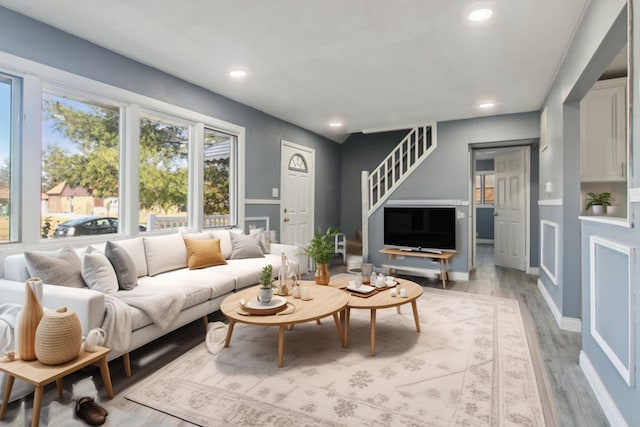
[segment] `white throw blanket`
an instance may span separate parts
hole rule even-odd
[[[115,295],[105,294],[105,304],[106,312],[102,327],[107,332],[106,346],[116,351],[125,351],[130,347],[133,322],[130,307],[135,307],[144,312],[154,323],[164,330],[174,321],[182,310],[186,302],[186,296],[180,291],[165,289],[144,290],[136,287],[134,291],[122,291]]]
[[[14,330],[18,314],[22,308],[22,306],[18,304],[5,303],[0,305],[0,350],[5,351],[10,351],[15,349]],[[2,356],[1,352],[0,356]]]

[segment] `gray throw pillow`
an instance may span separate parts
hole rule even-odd
[[[119,288],[117,275],[110,261],[104,254],[89,247],[87,251],[83,256],[81,261],[81,271],[82,277],[89,288],[98,291],[109,294],[115,294]]]
[[[230,259],[256,258],[265,257],[260,247],[259,239],[260,235],[251,236],[233,232],[230,233],[232,248]]]
[[[119,288],[125,290],[131,290],[137,285],[137,270],[134,261],[125,249],[117,244],[110,241],[107,241],[105,249],[105,254],[111,263],[115,271],[117,277]]]
[[[55,251],[50,252],[30,251],[24,251],[28,272],[31,277],[39,277],[44,283],[49,284],[79,288],[83,288],[86,286],[81,276],[81,261],[74,249],[68,247]]]

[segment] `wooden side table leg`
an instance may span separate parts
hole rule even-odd
[[[63,397],[63,394],[62,379],[60,378],[56,380],[56,384],[58,396],[60,399]]]
[[[285,327],[286,326],[282,325],[279,327],[278,346],[278,366],[280,369],[283,365],[283,361],[284,341],[284,337]]]
[[[232,319],[229,320],[229,321],[227,333],[225,340],[225,344],[224,346],[225,348],[229,346],[234,326],[236,322]]]
[[[337,328],[337,330],[342,347],[344,348],[346,347],[343,328],[341,323],[340,320],[339,315],[336,311],[336,313],[333,313],[334,320]]]
[[[419,318],[417,304],[417,300],[414,300],[410,303],[412,304],[413,314],[417,332],[421,332]]]
[[[376,321],[376,309],[371,309],[370,320],[370,352],[371,356],[375,356],[375,343]]]
[[[32,427],[38,427],[39,423],[40,413],[42,403],[43,393],[43,386],[41,385],[35,387],[34,400],[33,406],[32,421]]]
[[[110,375],[106,354],[99,362],[99,366],[101,374],[109,399],[113,399],[114,395]]]
[[[14,377],[6,373],[6,380],[4,392],[2,399],[2,405],[0,409],[0,421],[4,418],[6,411],[9,399],[12,389],[14,383],[15,377]]]

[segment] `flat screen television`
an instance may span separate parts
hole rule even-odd
[[[452,251],[456,249],[456,207],[384,207],[384,244],[403,247],[425,251]]]

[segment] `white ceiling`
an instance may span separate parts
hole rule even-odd
[[[338,141],[353,132],[404,128],[421,123],[538,110],[555,76],[588,0],[492,0],[476,2],[467,0],[194,0],[186,2],[167,0],[29,0],[0,0],[1,5],[39,20],[72,34],[245,104]],[[472,23],[466,19],[467,8],[476,3],[491,3],[494,7],[494,16],[485,23]],[[243,65],[251,71],[243,81],[232,81],[225,73],[231,65]],[[327,124],[330,119],[342,119],[346,125],[340,130],[331,130]],[[486,100],[496,101],[496,107],[485,112],[476,105]]]

